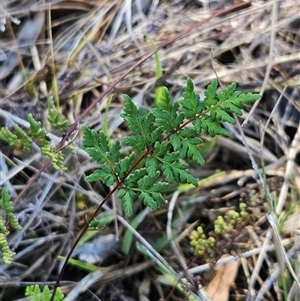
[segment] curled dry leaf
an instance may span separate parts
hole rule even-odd
[[[209,297],[211,301],[217,301],[221,300],[226,301],[229,299],[229,294],[230,288],[234,281],[236,277],[238,270],[239,265],[239,261],[234,261],[221,266],[218,266],[214,269],[218,272],[217,273],[210,283],[206,289],[207,294]]]

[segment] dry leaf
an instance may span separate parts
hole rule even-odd
[[[229,290],[235,279],[237,274],[239,265],[239,261],[234,261],[227,264],[220,266],[218,266],[214,269],[218,272],[217,273],[206,289],[206,294],[210,297],[211,301],[227,301],[229,297]]]

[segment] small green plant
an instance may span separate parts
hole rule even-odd
[[[28,296],[33,297],[29,300],[34,301],[50,301],[52,296],[52,295],[48,286],[46,284],[44,287],[42,291],[41,290],[38,285],[30,285],[32,286],[27,286],[25,292],[25,296]],[[64,300],[64,296],[60,288],[57,288],[53,301],[62,301]]]
[[[17,218],[16,217],[13,213],[13,204],[11,200],[10,201],[10,196],[7,188],[3,188],[0,200],[0,210],[2,211],[0,217],[0,247],[2,255],[2,259],[3,261],[6,265],[10,265],[15,254],[9,247],[8,245],[7,236],[8,236],[10,232],[9,227],[16,230],[20,230],[22,228],[18,222]]]
[[[28,151],[33,141],[36,140],[39,142],[41,150],[41,154],[51,159],[51,163],[55,169],[66,169],[63,167],[64,157],[60,151],[55,153],[55,145],[51,144],[48,140],[46,135],[47,133],[46,129],[42,127],[40,121],[36,121],[31,113],[26,117],[28,118],[29,126],[28,134],[16,124],[14,124],[14,133],[8,127],[2,127],[0,130],[0,139],[8,143],[11,147],[15,148],[21,146],[24,151]],[[66,119],[63,121],[61,109],[57,109],[54,105],[52,98],[50,97],[48,100],[48,115],[47,119],[55,129],[59,129],[63,133],[66,129],[69,123]]]
[[[104,131],[97,132],[85,126],[82,127],[83,135],[82,147],[101,167],[85,178],[86,182],[101,181],[108,186],[114,186],[123,208],[129,217],[134,211],[134,201],[138,199],[153,210],[160,208],[166,201],[162,194],[170,184],[189,184],[198,185],[198,181],[188,170],[189,164],[186,162],[195,162],[201,165],[205,163],[198,147],[203,141],[200,137],[201,133],[213,137],[220,135],[229,136],[229,132],[222,126],[222,121],[235,125],[235,120],[230,114],[242,115],[244,105],[254,103],[261,95],[250,93],[246,94],[235,90],[237,85],[233,83],[218,93],[218,85],[217,80],[213,80],[205,92],[205,98],[201,101],[199,94],[195,93],[192,80],[188,77],[181,100],[172,102],[168,89],[163,86],[161,98],[156,107],[149,111],[144,107],[137,108],[129,96],[125,95],[124,111],[121,115],[131,131],[131,135],[123,138],[123,143],[132,148],[132,152],[123,158],[120,153],[121,141],[116,138],[112,143]],[[142,154],[139,158],[136,154]]]
[[[102,203],[103,204],[113,192],[117,192],[118,197],[125,212],[129,216],[133,214],[136,200],[141,200],[144,205],[155,211],[167,202],[163,194],[170,184],[191,184],[197,187],[198,181],[188,170],[190,164],[194,162],[200,165],[206,164],[198,148],[203,142],[200,136],[204,134],[213,137],[220,135],[229,136],[229,132],[223,127],[222,122],[236,124],[232,114],[242,115],[243,105],[250,105],[260,98],[261,95],[236,91],[236,84],[232,83],[222,91],[218,91],[218,83],[216,79],[212,81],[204,93],[205,97],[201,100],[199,94],[195,93],[193,81],[189,77],[181,97],[178,101],[172,101],[167,87],[162,87],[160,101],[157,102],[157,107],[149,110],[142,106],[138,108],[128,95],[124,95],[124,111],[121,116],[127,124],[131,132],[130,136],[124,137],[122,141],[118,139],[111,140],[106,131],[101,130],[98,132],[85,126],[82,127],[83,135],[82,147],[100,167],[84,179],[88,182],[101,181],[109,187],[113,187]],[[50,158],[54,168],[62,170],[64,158],[61,152],[56,150],[54,145],[50,144],[46,136],[46,130],[33,117],[30,113],[28,116],[29,128],[28,134],[18,126],[14,126],[14,133],[7,128],[0,128],[0,138],[14,147],[22,146],[24,151],[28,150],[34,138],[39,142],[42,154]],[[61,110],[54,107],[51,98],[48,102],[48,121],[55,127],[65,132],[68,122],[61,122],[62,118]],[[33,296],[34,300],[62,300],[63,297],[51,296],[48,286],[41,291],[37,285],[26,289],[26,294]],[[200,231],[195,236],[200,242],[199,252],[212,247],[215,242],[213,237],[206,238]],[[132,151],[124,156],[120,151],[123,144],[131,147]],[[103,222],[99,223],[95,220],[89,225],[94,228],[103,227]],[[8,217],[12,211],[12,207],[6,207],[5,211]],[[2,250],[6,252],[7,241]],[[5,238],[7,235],[7,229],[3,233]],[[100,210],[100,205],[93,216]],[[6,224],[2,222],[2,228]]]
[[[234,210],[228,210],[228,211],[225,216],[225,218],[228,222],[229,224],[227,227],[231,226],[230,225],[234,228],[246,218],[247,214],[246,210],[247,206],[245,203],[240,203],[239,206],[240,212],[238,212]]]
[[[240,214],[239,212],[240,217],[244,218],[244,216],[245,218],[247,214],[246,207],[247,209],[247,204],[243,203],[241,203],[239,204]]]
[[[225,221],[223,217],[222,216],[218,216],[215,222],[214,229],[215,233],[218,235],[220,235],[224,233],[228,230],[228,226],[227,226]]]
[[[190,245],[194,255],[202,255],[210,251],[212,251],[212,247],[214,247],[216,241],[214,237],[217,237],[233,230],[240,224],[243,224],[247,217],[246,209],[247,205],[244,203],[240,203],[239,208],[240,212],[233,210],[228,210],[224,216],[218,216],[214,223],[214,230],[211,236],[207,238],[201,226],[198,226],[196,230],[192,231],[189,237],[190,241]]]
[[[210,237],[207,238],[201,226],[198,226],[196,230],[192,231],[189,238],[190,238],[190,245],[194,255],[202,255],[206,252],[210,252],[209,251],[215,244],[215,238],[210,236]]]

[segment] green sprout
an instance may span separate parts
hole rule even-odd
[[[215,233],[219,235],[224,233],[228,230],[228,226],[227,226],[225,221],[223,217],[222,216],[218,216],[216,222],[215,220],[215,224],[214,229]]]
[[[203,228],[200,226],[198,226],[196,230],[192,231],[189,238],[190,238],[190,245],[195,256],[196,255],[202,255],[214,246],[215,242],[215,239],[212,237],[208,237],[208,239],[204,233]]]

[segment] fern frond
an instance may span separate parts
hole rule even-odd
[[[197,146],[203,142],[202,138],[197,137],[197,133],[194,129],[190,128],[186,128],[173,135],[170,137],[170,141],[176,152],[177,150],[180,154],[181,158],[190,159],[202,166],[203,166],[205,162]]]
[[[15,256],[15,252],[11,251],[11,249],[9,248],[6,235],[4,233],[0,233],[0,248],[2,255],[2,257],[4,264],[9,265],[11,264],[14,256]]]
[[[25,292],[25,296],[30,296],[31,298],[32,296],[31,301],[50,301],[52,294],[49,289],[48,285],[45,285],[42,291],[41,290],[37,284],[35,285],[31,285],[26,287]],[[62,301],[64,300],[64,296],[60,288],[57,288],[54,298],[54,301]]]
[[[59,151],[60,152],[55,152],[55,146],[53,145],[47,145],[42,147],[41,148],[41,154],[49,158],[51,161],[52,166],[57,170],[62,170],[66,171],[67,169],[67,168],[63,166],[64,162],[64,155]]]
[[[69,124],[69,121],[67,120],[63,120],[63,116],[62,111],[60,108],[56,108],[54,105],[53,97],[49,97],[48,100],[48,114],[47,119],[51,124],[54,128],[59,129],[62,133],[65,132],[65,131]]]
[[[142,151],[149,147],[149,142],[147,138],[155,129],[154,124],[154,116],[152,112],[148,112],[144,107],[137,108],[130,97],[128,95],[124,95],[124,101],[125,99],[124,108],[124,112],[120,115],[127,123],[129,127],[132,132],[131,136],[124,139],[125,143],[130,146]]]
[[[10,200],[10,196],[7,188],[5,187],[2,191],[1,197],[0,200],[0,209],[2,209],[7,218],[8,222],[12,229],[19,230],[22,228],[19,223],[16,217],[13,213],[13,209],[14,210],[12,201]],[[8,244],[7,237],[8,236],[10,232],[5,222],[4,218],[0,215],[0,247],[2,255],[3,262],[7,265],[10,265],[12,261],[15,254],[15,252],[11,251]]]
[[[191,175],[187,170],[189,166],[188,164],[184,162],[180,162],[180,153],[178,152],[173,152],[170,154],[168,154],[164,156],[165,157],[159,159],[162,163],[162,168],[163,174],[166,178],[169,183],[185,183],[192,184],[196,186],[198,185],[196,178]]]
[[[147,206],[153,210],[156,210],[160,208],[166,201],[164,197],[163,198],[162,193],[169,185],[169,183],[165,182],[160,182],[156,183],[160,173],[159,171],[156,171],[156,174],[153,176],[146,175],[137,182],[138,188],[136,188],[140,193],[139,198],[141,199],[145,206]]]
[[[117,195],[121,202],[123,209],[127,215],[127,216],[131,216],[133,212],[133,208],[134,200],[136,199],[137,195],[137,193],[129,188],[125,187],[120,189],[119,190],[117,194]]]
[[[14,134],[6,127],[1,128],[0,131],[0,139],[6,142],[12,147],[14,148],[18,146],[18,145],[22,145],[23,147],[23,151],[27,151],[30,147],[32,142],[31,140],[25,132],[16,124],[14,126],[15,134]]]
[[[30,135],[31,135],[34,137],[38,138],[41,144],[41,146],[47,146],[48,142],[46,138],[46,130],[41,126],[41,122],[34,119],[32,114],[30,112],[27,117],[30,125],[29,130]]]
[[[182,94],[183,99],[179,101],[182,107],[182,111],[184,115],[185,118],[189,119],[193,118],[198,114],[202,113],[205,107],[205,105],[204,101],[200,101],[200,97],[198,93],[197,95],[194,90],[194,85],[191,79],[189,78],[187,79],[186,88],[185,86],[184,91]]]
[[[106,165],[105,165],[95,171],[89,175],[85,177],[85,181],[89,183],[90,182],[101,181],[107,185],[109,187],[113,185],[113,184],[117,182],[117,178],[115,174],[113,174],[110,168]]]
[[[28,151],[32,143],[32,141],[26,133],[16,124],[14,126],[15,131],[21,145],[22,143],[23,147],[23,151]]]
[[[133,188],[136,187],[136,184],[138,180],[147,174],[147,169],[145,168],[141,168],[134,170],[124,181],[124,185],[129,188]]]
[[[18,136],[14,134],[6,127],[2,127],[0,130],[0,139],[6,142],[12,147],[14,147],[18,146],[19,142]]]
[[[209,116],[205,115],[201,120],[201,126],[206,134],[212,137],[214,137],[218,135],[228,136],[231,134],[224,128],[223,128],[219,122],[213,119]]]
[[[136,157],[135,153],[132,152],[131,154],[118,161],[116,161],[115,166],[116,173],[117,173],[119,178],[122,179],[133,165],[135,161]]]
[[[170,132],[175,129],[179,127],[179,126],[182,122],[184,118],[184,116],[182,113],[178,112],[179,104],[178,102],[171,102],[170,95],[168,89],[164,86],[162,90],[162,95],[160,100],[158,104],[158,108],[155,108],[152,110],[155,116],[155,121],[160,128],[165,132]]]
[[[156,108],[149,111],[144,107],[137,108],[129,96],[124,94],[124,111],[121,115],[131,131],[131,135],[123,138],[123,142],[132,148],[132,153],[121,158],[120,149],[121,143],[115,142],[110,147],[108,138],[102,131],[98,133],[83,126],[83,147],[94,160],[101,165],[100,169],[95,171],[85,179],[89,181],[101,180],[110,187],[115,181],[118,189],[118,197],[126,214],[131,215],[134,209],[134,203],[138,198],[147,206],[154,210],[163,205],[165,201],[163,193],[170,183],[184,183],[198,185],[197,179],[188,172],[190,160],[204,166],[205,162],[199,150],[199,146],[204,141],[198,136],[202,132],[211,137],[219,135],[229,136],[229,132],[222,126],[222,122],[236,124],[232,114],[241,114],[244,105],[255,102],[260,96],[253,94],[246,94],[235,91],[236,87],[234,82],[220,92],[217,91],[219,81],[213,80],[204,93],[205,97],[202,101],[196,92],[192,80],[188,78],[182,97],[178,102],[171,100],[170,93],[166,87],[161,89],[162,94]],[[137,158],[136,154],[142,153],[141,157]]]
[[[218,102],[217,95],[217,91],[218,83],[217,79],[213,79],[211,83],[212,84],[209,84],[204,94],[206,96],[203,101],[204,101],[205,105],[209,108],[210,108]]]
[[[7,187],[3,188],[0,200],[0,209],[2,209],[4,211],[8,218],[8,220],[12,228],[16,230],[21,230],[22,228],[18,222],[17,218],[14,216],[13,212],[14,208]]]

